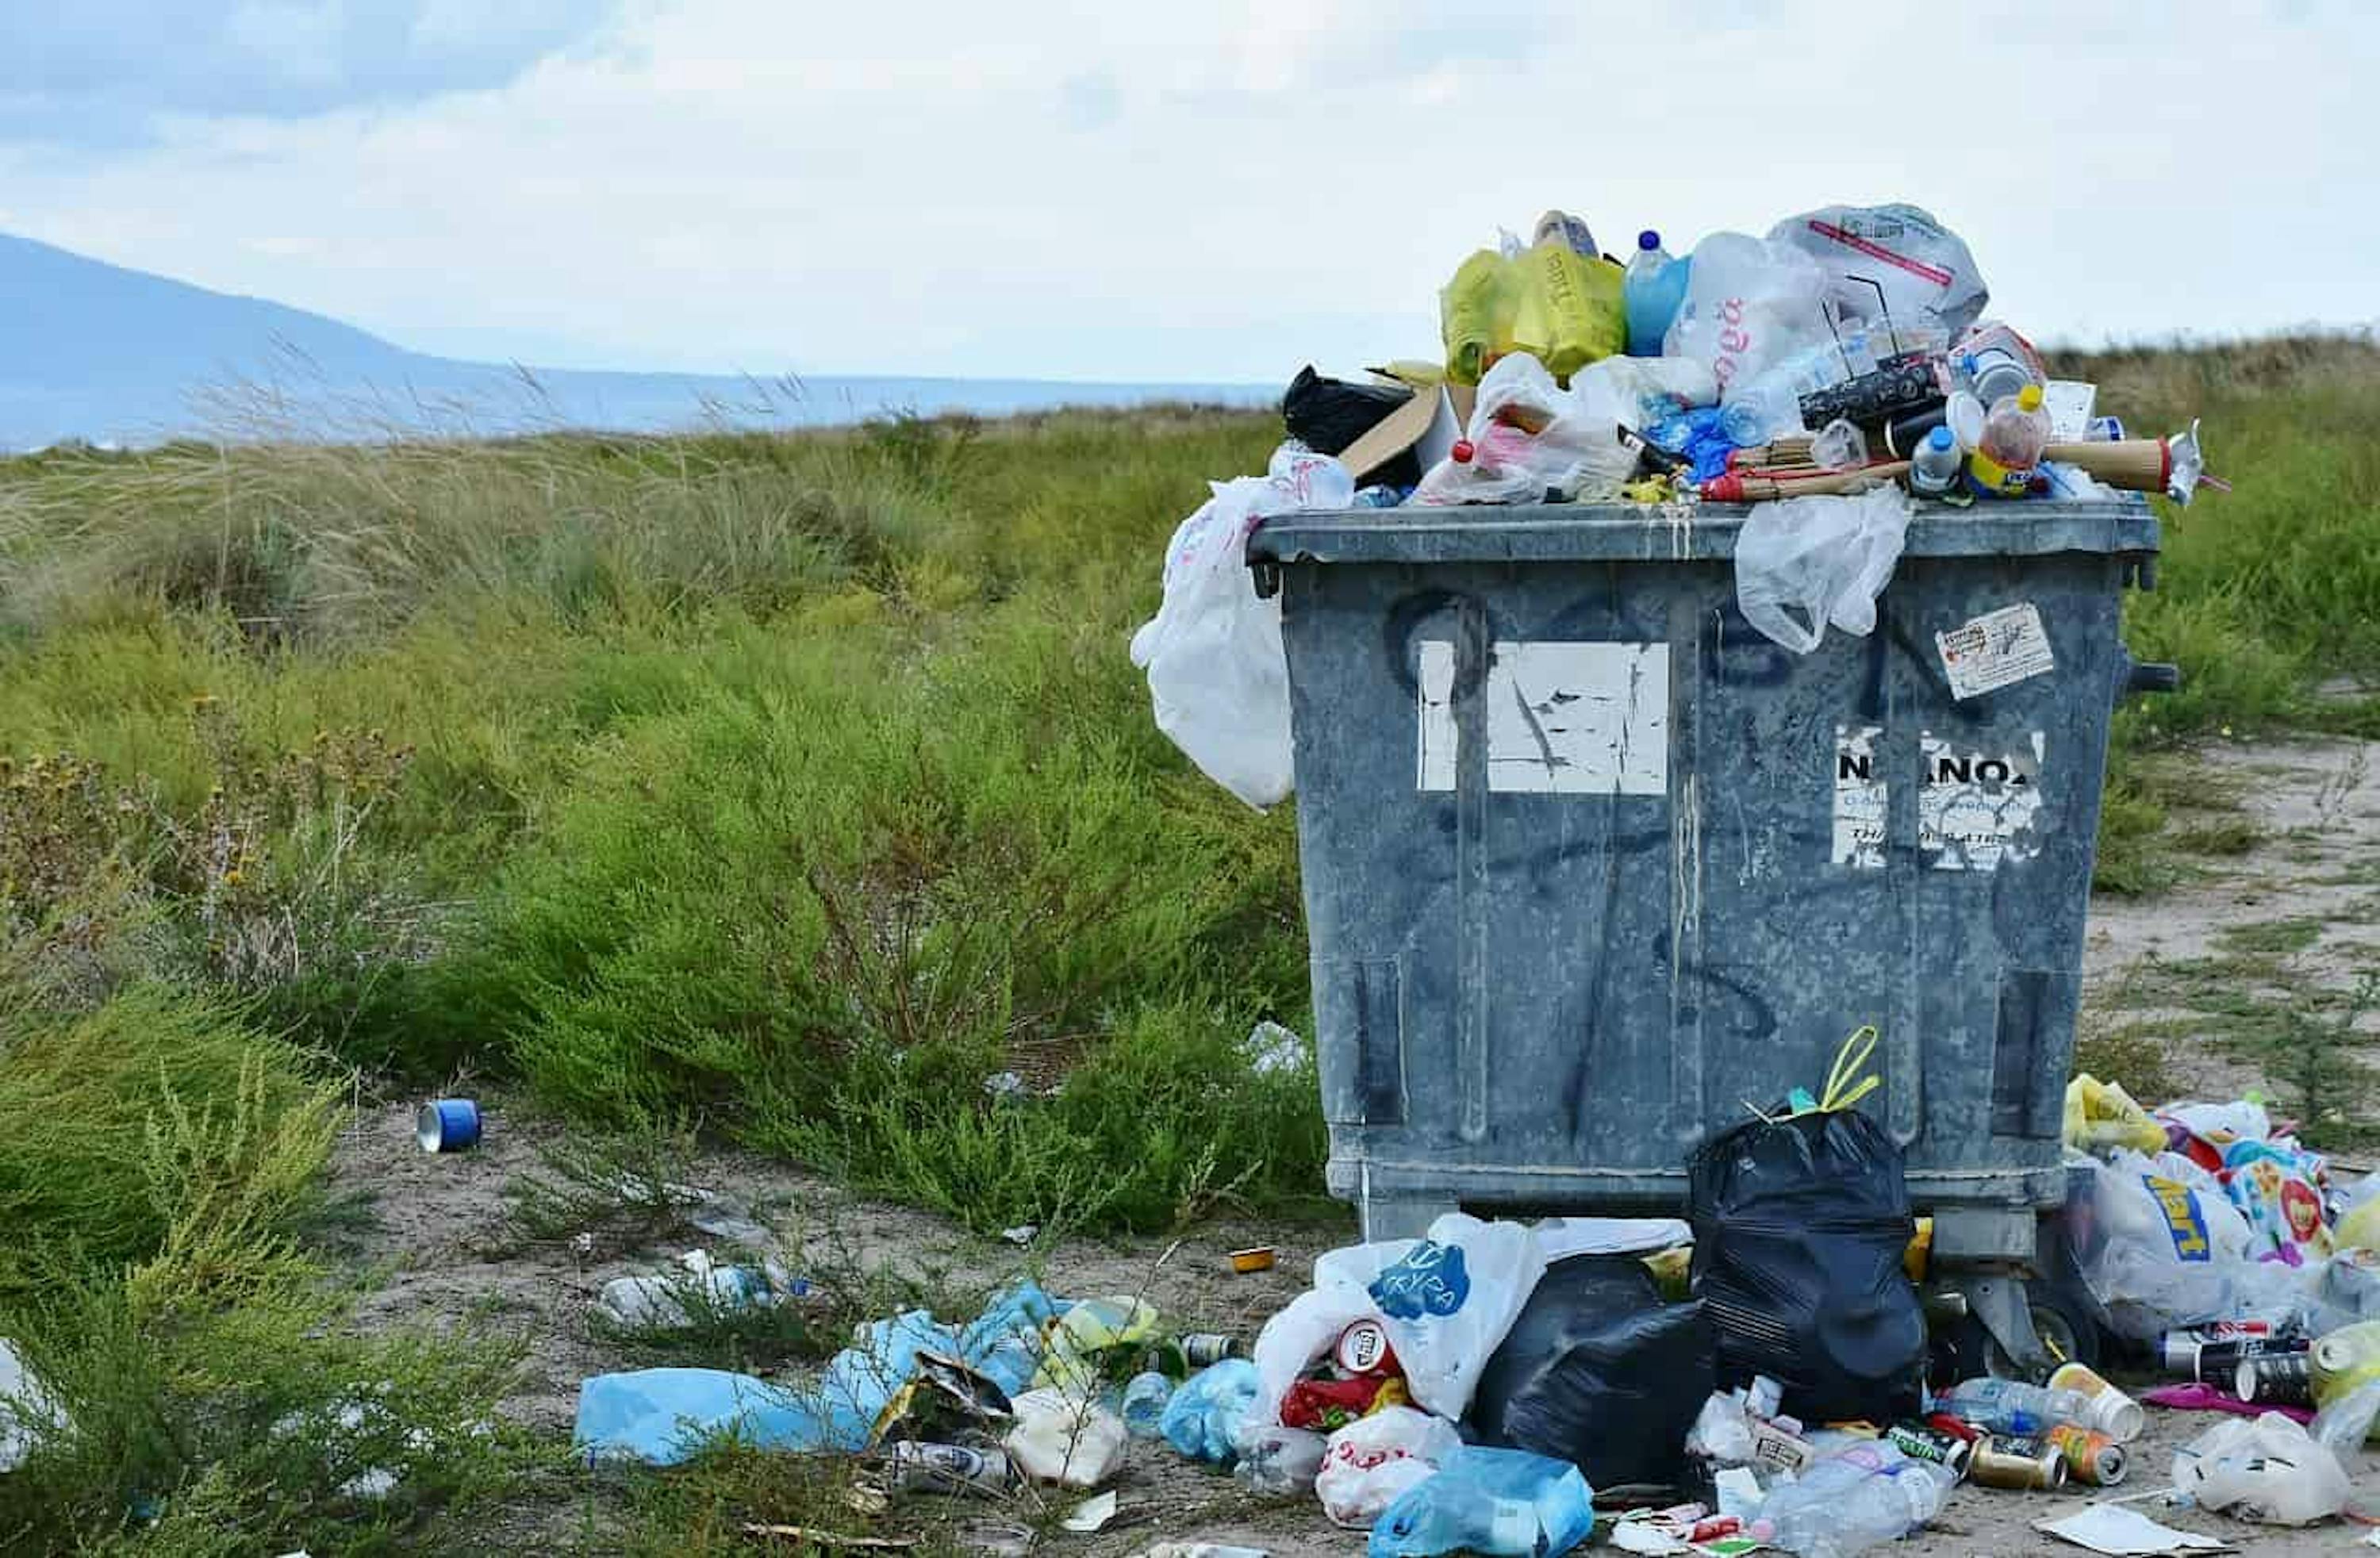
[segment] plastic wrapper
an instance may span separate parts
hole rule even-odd
[[[2277,1413],[2251,1419],[2234,1418],[2216,1425],[2175,1452],[2171,1477],[2178,1495],[2204,1508],[2262,1523],[2300,1527],[2332,1517],[2345,1506],[2350,1490],[2349,1480],[2336,1455],[2300,1424]]]
[[[1410,1407],[1390,1407],[1345,1427],[1330,1435],[1314,1486],[1327,1515],[1337,1525],[1353,1529],[1369,1529],[1379,1515],[1411,1488],[1430,1477],[1463,1443],[1451,1424]]]
[[[1828,299],[1847,319],[1916,323],[1930,318],[1955,335],[1975,322],[1988,300],[1988,292],[1965,243],[1921,207],[1898,203],[1872,207],[1831,206],[1781,220],[1767,235],[1771,245],[1790,248],[1809,257],[1824,274]]]
[[[2261,1249],[2269,1249],[2295,1266],[2327,1258],[2334,1247],[2324,1209],[2320,1186],[2323,1165],[2321,1158],[2268,1141],[2241,1140],[2226,1150],[2223,1179],[2231,1200],[2255,1231]]]
[[[1734,562],[1739,608],[1749,624],[1769,639],[1799,654],[1817,649],[1828,626],[1863,637],[1876,626],[1875,597],[1889,579],[1902,550],[1912,506],[1906,493],[1889,482],[1859,495],[1812,495],[1755,505],[1739,535]]]
[[[1345,469],[1330,457],[1286,446],[1273,455],[1268,476],[1213,484],[1213,497],[1178,528],[1168,547],[1164,566],[1164,600],[1157,615],[1134,634],[1132,662],[1148,672],[1157,724],[1203,772],[1253,807],[1265,809],[1287,797],[1294,785],[1289,692],[1279,600],[1258,598],[1245,559],[1246,538],[1265,515],[1347,507],[1354,486]]]
[[[1900,1150],[1869,1116],[1849,1108],[1812,1112],[1775,1121],[1755,1120],[1706,1142],[1689,1160],[1689,1218],[1695,1234],[1692,1284],[1717,1334],[1719,1383],[1735,1386],[1765,1374],[1784,1385],[1783,1410],[1807,1421],[1864,1419],[1884,1424],[1916,1410],[1926,1354],[1926,1330],[1917,1296],[1901,1265],[1913,1229]]]
[[[1665,1305],[1642,1261],[1622,1256],[1579,1256],[1551,1264],[1479,1380],[1466,1422],[1479,1442],[1528,1450],[1574,1463],[1595,1487],[1676,1481],[1684,1441],[1711,1392],[1716,1363],[1714,1340],[1700,1304]]]
[[[1722,233],[1707,236],[1694,249],[1685,298],[1665,338],[1664,356],[1695,359],[1710,368],[1722,398],[1729,397],[1731,384],[1755,381],[1766,368],[1831,338],[1821,307],[1828,278],[1814,261],[1795,248],[1767,243],[1740,233]]]

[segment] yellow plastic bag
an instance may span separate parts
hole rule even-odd
[[[1597,257],[1583,256],[1562,243],[1537,244],[1512,262],[1517,279],[1517,303],[1512,334],[1512,348],[1536,356],[1559,380],[1566,381],[1579,368],[1621,351],[1626,342],[1621,267]]]
[[[1514,319],[1519,303],[1516,263],[1499,250],[1482,249],[1464,261],[1441,293],[1441,331],[1446,352],[1446,376],[1456,383],[1476,384],[1494,361],[1512,349]]]
[[[2168,1142],[2165,1129],[2118,1084],[2104,1083],[2088,1074],[2080,1074],[2070,1082],[2065,1097],[2063,1138],[2067,1147],[2095,1154],[2120,1148],[2149,1154],[2164,1151]]]

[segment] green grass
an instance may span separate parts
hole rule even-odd
[[[1293,819],[1253,814],[1195,773],[1155,729],[1124,640],[1157,603],[1160,549],[1208,480],[1259,469],[1278,432],[1269,417],[1184,410],[886,424],[821,435],[68,452],[0,463],[0,1333],[19,1339],[76,1425],[0,1488],[0,1550],[173,1552],[442,1549],[483,1515],[577,1499],[608,1542],[638,1552],[727,1552],[754,1516],[861,1532],[913,1528],[851,1511],[844,1466],[798,1473],[726,1446],[682,1473],[599,1488],[483,1422],[505,1385],[508,1350],[485,1337],[360,1333],[339,1298],[317,1186],[349,1068],[426,1086],[461,1070],[498,1077],[603,1144],[523,1190],[509,1236],[540,1240],[594,1226],[617,1248],[673,1227],[683,1208],[614,1173],[662,1183],[687,1142],[725,1138],[945,1212],[972,1228],[1161,1229],[1221,1207],[1279,1218],[1316,1197],[1325,1143],[1311,1072],[1257,1075],[1241,1046],[1259,1018],[1311,1029]],[[2166,432],[2203,414],[2215,469],[2239,487],[2168,517],[2160,588],[2126,603],[2133,652],[2181,664],[2185,688],[2119,715],[2098,870],[2103,886],[2150,893],[2259,842],[2235,801],[2192,783],[2179,744],[2309,728],[2380,734],[2380,701],[2314,698],[2321,679],[2380,675],[2380,350],[2333,338],[2070,359],[2135,428]],[[2261,990],[2296,951],[2281,929],[2251,933],[2155,991],[2312,1096],[2362,1087],[2344,1032],[2358,993]],[[613,1340],[655,1358],[768,1364],[806,1357],[899,1296],[854,1275],[812,1312],[707,1317],[687,1334]],[[2094,1033],[2095,1068],[2153,1098],[2166,1031]],[[375,1465],[401,1474],[384,1501],[340,1491]]]

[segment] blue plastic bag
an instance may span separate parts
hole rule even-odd
[[[1427,1558],[1461,1550],[1498,1558],[1561,1554],[1587,1539],[1594,1526],[1592,1491],[1575,1465],[1523,1451],[1466,1446],[1447,1456],[1437,1474],[1413,1487],[1388,1507],[1373,1526],[1366,1558]]]
[[[666,1466],[687,1460],[709,1439],[732,1430],[746,1442],[769,1449],[803,1450],[820,1448],[829,1434],[813,1401],[746,1375],[703,1369],[658,1369],[591,1377],[582,1384],[573,1441],[590,1460],[629,1459]]]
[[[1176,1451],[1192,1459],[1227,1467],[1237,1457],[1233,1442],[1237,1430],[1254,1406],[1259,1379],[1255,1365],[1247,1359],[1227,1358],[1209,1367],[1188,1379],[1167,1403],[1160,1422],[1161,1432]]]

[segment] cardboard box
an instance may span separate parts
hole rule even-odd
[[[1413,449],[1423,473],[1446,457],[1454,442],[1462,436],[1475,400],[1475,387],[1467,385],[1444,385],[1420,391],[1345,449],[1339,456],[1361,486],[1367,475],[1408,449]]]

